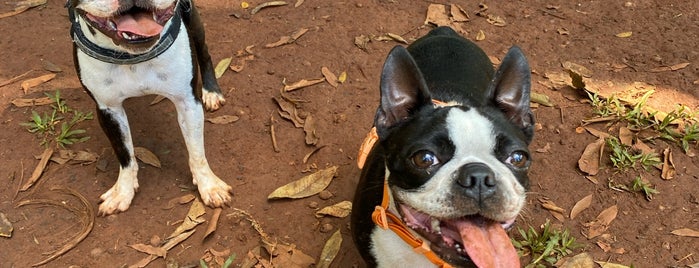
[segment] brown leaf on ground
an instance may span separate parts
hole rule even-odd
[[[637,138],[633,146],[631,147],[635,150],[640,151],[645,154],[654,153],[655,151],[641,140]]]
[[[47,3],[47,0],[23,0],[25,1],[21,1],[17,2],[15,7],[12,11],[0,14],[0,19],[9,17],[20,14],[21,13],[31,8],[38,6],[43,5]]]
[[[621,143],[628,146],[632,146],[633,144],[633,138],[634,140],[633,134],[630,129],[629,129],[625,127],[620,127],[619,132],[619,139]]]
[[[273,98],[278,105],[280,109],[278,112],[281,117],[286,119],[292,122],[296,128],[301,128],[304,126],[304,120],[299,116],[298,111],[294,104],[290,102],[283,98],[274,97]]]
[[[153,153],[149,150],[143,147],[134,147],[134,153],[136,158],[149,165],[159,168],[161,167],[161,164],[159,158]]]
[[[468,22],[470,19],[467,12],[460,6],[457,4],[451,4],[450,6],[450,10],[451,20],[455,22]]]
[[[215,231],[216,231],[218,222],[221,214],[222,210],[221,208],[215,208],[213,212],[213,213],[203,237],[202,240],[206,240],[207,237]]]
[[[562,222],[565,220],[565,216],[563,215],[567,212],[562,208],[561,208],[548,198],[546,197],[539,197],[538,200],[544,208],[548,210],[552,215],[554,217],[558,220]]]
[[[178,235],[167,240],[161,248],[165,249],[166,251],[172,249],[172,248],[188,238],[197,230],[193,229],[192,230]],[[146,267],[149,263],[158,258],[158,256],[154,255],[150,255],[140,260],[140,261],[135,264],[129,266],[129,268],[141,268]]]
[[[368,43],[371,41],[371,38],[370,38],[365,35],[359,35],[361,36],[357,36],[354,38],[354,42],[355,46],[356,46],[362,50],[366,51]]]
[[[571,258],[561,265],[560,268],[593,268],[594,266],[594,261],[590,255],[588,254],[590,253],[583,252]]]
[[[437,26],[448,26],[452,23],[446,10],[446,6],[441,4],[431,4],[428,6],[426,18],[423,24],[433,24]]]
[[[5,237],[10,238],[12,235],[13,230],[13,226],[12,224],[6,216],[5,214],[0,212],[0,237]]]
[[[309,114],[306,118],[304,123],[303,128],[305,135],[305,143],[308,145],[315,145],[319,142],[320,136],[319,138],[316,132],[316,125],[314,117],[310,116]]]
[[[51,72],[56,73],[62,72],[62,70],[59,66],[48,60],[42,59],[41,61],[43,69]]]
[[[288,36],[282,36],[277,42],[271,43],[265,45],[266,48],[271,48],[278,47],[283,45],[290,44],[294,42],[299,38],[305,34],[308,30],[307,28],[300,28]]]
[[[98,154],[86,151],[61,150],[59,150],[58,156],[51,157],[51,161],[55,162],[59,164],[64,164],[70,161],[73,161],[85,165],[90,164],[96,162],[99,158]]]
[[[34,87],[42,84],[51,80],[56,77],[56,73],[50,73],[52,74],[48,74],[33,78],[25,80],[21,82],[21,87],[23,90],[25,94],[29,91],[28,90]]]
[[[328,268],[336,256],[339,251],[341,247],[342,241],[342,236],[340,230],[336,230],[333,234],[326,242],[319,258],[318,265],[317,263],[316,268]]]
[[[295,199],[302,198],[314,195],[325,189],[330,183],[337,172],[338,166],[332,166],[332,167],[324,169],[303,177],[295,181],[293,181],[283,186],[278,188],[270,194],[268,195],[268,199],[273,199],[290,198]]]
[[[35,168],[33,172],[31,177],[24,184],[20,189],[20,191],[25,191],[27,190],[36,183],[41,176],[49,161],[54,152],[53,148],[46,148],[42,154],[39,162]]]
[[[600,157],[602,153],[602,149],[605,145],[605,141],[603,138],[599,138],[594,142],[587,145],[583,153],[578,161],[578,165],[580,170],[590,175],[595,175],[599,172],[600,162]]]
[[[673,159],[672,152],[670,148],[666,148],[663,152],[663,157],[664,155],[661,174],[661,178],[665,180],[669,180],[673,178],[676,172],[676,171]]]
[[[54,99],[52,99],[48,97],[40,97],[42,98],[27,99],[23,98],[19,98],[12,101],[12,104],[17,107],[23,107],[38,106],[50,104],[55,103]]]
[[[318,219],[324,216],[331,216],[339,218],[343,218],[348,216],[351,212],[352,208],[352,202],[348,201],[343,201],[336,204],[322,208],[315,213],[315,215]]]
[[[596,219],[590,222],[583,224],[586,227],[588,227],[588,231],[587,234],[583,234],[589,239],[591,239],[600,235],[604,233],[608,228],[611,222],[616,218],[618,212],[618,208],[615,204],[614,206],[608,208],[603,211],[598,215]]]
[[[565,70],[572,71],[577,74],[578,74],[583,77],[588,78],[592,77],[593,73],[591,70],[579,64],[568,61],[562,63],[562,66]]]
[[[603,132],[599,130],[589,127],[584,127],[584,129],[588,131],[591,134],[596,137],[601,138],[605,138],[609,137],[609,134],[605,132]]]
[[[253,15],[260,11],[261,9],[269,7],[275,7],[287,5],[288,3],[284,1],[268,1],[270,2],[265,2],[258,5],[254,8],[251,10],[250,14]]]
[[[254,60],[255,56],[253,55],[249,55],[238,59],[236,64],[231,64],[229,67],[231,70],[237,73],[239,73],[243,70],[245,66],[247,61],[251,61]]]
[[[321,69],[321,73],[322,73],[326,81],[332,86],[336,88],[337,88],[338,84],[338,79],[333,72],[328,69],[327,67],[323,66]]]
[[[202,217],[205,213],[205,207],[203,203],[196,198],[190,207],[190,208],[182,223],[177,227],[173,233],[169,235],[166,239],[167,240],[171,239],[191,230],[192,230],[197,226],[206,221]]]
[[[602,268],[629,268],[631,267],[619,264],[607,262],[599,261],[594,261]]]
[[[544,94],[533,92],[531,92],[531,102],[537,103],[548,107],[553,107],[554,105],[550,100],[549,96],[548,96]]]
[[[671,233],[678,236],[689,237],[695,237],[699,238],[699,231],[687,228],[683,228],[681,229],[673,230]]]
[[[223,115],[212,118],[207,118],[206,121],[207,121],[214,124],[229,124],[238,121],[240,118],[238,116],[232,115]]]
[[[654,68],[649,71],[651,72],[660,72],[675,71],[683,69],[687,67],[687,66],[691,64],[689,62],[685,62],[685,63],[676,64],[671,66],[666,66]]]
[[[144,244],[142,244],[138,243],[140,244],[136,244],[128,245],[132,248],[140,252],[141,252],[152,255],[156,255],[156,256],[165,258],[167,254],[167,250],[164,249],[159,247],[155,247],[150,245]]]
[[[285,92],[289,92],[295,90],[306,87],[321,83],[325,81],[325,78],[320,78],[316,79],[312,79],[310,80],[302,79],[289,85],[285,85],[283,89]]]
[[[586,196],[577,202],[576,203],[571,210],[570,217],[570,219],[574,219],[581,212],[586,209],[591,205],[592,199],[593,194],[589,194],[591,195]]]
[[[168,201],[167,205],[164,209],[171,209],[175,207],[175,206],[179,204],[180,205],[186,204],[196,199],[196,196],[192,194],[187,194],[182,196],[173,198]]]
[[[306,164],[311,156],[317,152],[321,149],[327,147],[324,145],[319,147],[318,147],[313,150],[304,156],[303,161],[304,164]]]

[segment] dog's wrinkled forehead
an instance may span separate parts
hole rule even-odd
[[[108,17],[113,15],[130,9],[136,7],[149,10],[158,9],[165,9],[179,0],[71,0],[71,6],[75,7],[96,16],[103,17]]]

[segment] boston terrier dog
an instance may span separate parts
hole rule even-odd
[[[192,0],[69,0],[66,4],[69,12],[76,70],[82,84],[96,103],[98,119],[114,150],[120,164],[120,171],[115,185],[100,197],[102,201],[99,207],[99,213],[105,215],[127,210],[138,187],[137,174],[138,168],[128,122],[122,103],[127,98],[151,94],[163,95],[174,103],[178,117],[178,121],[189,155],[189,167],[203,202],[210,206],[219,207],[230,202],[232,188],[213,173],[205,156],[203,133],[204,121],[204,108],[214,111],[226,102],[217,83],[205,41],[204,28]],[[199,72],[203,85],[199,84]]]
[[[369,267],[519,267],[519,258],[506,232],[514,222],[525,203],[525,192],[528,187],[528,171],[531,162],[528,146],[533,137],[534,118],[530,106],[530,66],[519,47],[511,48],[496,71],[483,50],[446,26],[433,30],[406,48],[398,46],[391,51],[384,64],[380,84],[380,103],[375,116],[375,145],[365,144],[367,154],[358,186],[355,194],[351,224],[354,242]]]

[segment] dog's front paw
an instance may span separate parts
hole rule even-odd
[[[222,207],[230,204],[232,196],[232,187],[224,182],[215,175],[211,174],[210,176],[202,177],[198,179],[194,179],[194,183],[197,187],[203,202],[208,206],[213,207]]]
[[[135,194],[136,187],[126,186],[128,187],[122,187],[117,183],[109,190],[100,197],[102,202],[99,206],[99,215],[104,216],[114,214],[119,212],[126,211],[129,207],[131,202]]]
[[[206,89],[202,89],[202,101],[206,110],[209,111],[215,111],[222,107],[225,103],[226,101],[223,95],[219,92],[210,91]]]

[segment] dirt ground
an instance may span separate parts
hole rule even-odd
[[[325,241],[338,229],[342,232],[342,247],[331,267],[364,267],[349,236],[349,218],[315,218],[315,209],[351,199],[360,172],[355,163],[357,150],[371,124],[378,99],[378,83],[383,59],[397,41],[370,41],[364,51],[355,45],[355,37],[397,34],[411,42],[434,27],[424,24],[427,6],[434,1],[395,0],[307,1],[299,6],[268,7],[251,16],[249,11],[262,1],[249,1],[250,8],[243,9],[239,0],[209,0],[196,3],[206,27],[208,46],[215,63],[230,56],[237,63],[236,53],[249,47],[254,56],[239,73],[229,70],[218,80],[228,101],[225,107],[206,116],[235,115],[241,119],[231,124],[205,124],[207,155],[213,170],[234,188],[232,207],[223,209],[217,230],[203,242],[205,223],[192,236],[169,251],[166,262],[183,267],[197,265],[208,249],[236,253],[235,266],[240,265],[250,250],[260,245],[260,235],[235,209],[246,210],[268,235],[295,245],[297,249],[318,260]],[[699,8],[694,0],[659,1],[635,0],[627,1],[489,1],[487,13],[504,18],[506,25],[497,27],[475,13],[480,9],[478,1],[454,1],[468,13],[471,21],[459,23],[473,41],[481,30],[486,38],[476,42],[492,57],[501,58],[512,44],[521,46],[533,69],[532,91],[548,95],[555,106],[534,108],[538,127],[531,147],[534,161],[530,174],[532,182],[527,206],[516,224],[519,228],[538,227],[549,219],[558,228],[568,228],[584,247],[574,252],[588,252],[594,259],[641,267],[686,267],[699,262],[699,238],[672,235],[671,231],[683,228],[699,230],[699,164],[696,143],[687,155],[678,146],[658,139],[651,147],[660,154],[666,148],[672,148],[677,173],[672,180],[662,180],[658,169],[617,172],[606,156],[600,174],[589,178],[578,168],[578,159],[586,146],[597,138],[586,132],[576,132],[583,119],[594,117],[586,96],[567,87],[549,87],[546,73],[563,72],[562,63],[568,61],[588,67],[594,79],[608,83],[645,82],[678,99],[655,100],[667,104],[695,104],[699,91]],[[0,183],[0,210],[15,227],[11,238],[0,237],[0,267],[27,267],[68,243],[82,228],[80,214],[55,206],[15,206],[22,200],[49,199],[80,208],[79,201],[50,190],[54,186],[70,187],[86,197],[93,211],[97,208],[99,196],[113,185],[119,170],[118,162],[96,119],[78,124],[91,139],[67,148],[97,153],[101,159],[89,165],[49,163],[38,183],[28,191],[17,193],[21,183],[30,177],[44,148],[20,123],[28,121],[33,109],[40,113],[51,110],[48,106],[18,108],[10,103],[17,98],[38,98],[58,90],[72,109],[88,112],[95,106],[81,87],[73,67],[65,1],[51,1],[43,5],[0,21],[0,82],[31,72],[17,81],[0,87]],[[187,165],[186,152],[177,124],[174,107],[167,100],[151,106],[152,96],[128,100],[126,104],[136,146],[146,147],[160,158],[162,168],[141,164],[139,190],[128,212],[95,219],[94,228],[81,243],[45,267],[124,267],[135,263],[146,256],[128,245],[155,242],[171,233],[188,212],[189,204],[168,207],[168,201],[194,191]],[[321,67],[326,67],[337,75],[346,71],[348,80],[335,88],[325,82],[291,92],[303,114],[315,117],[319,140],[316,146],[305,145],[303,131],[279,116],[274,97],[279,97],[282,86],[303,79],[322,78]],[[267,201],[267,195],[281,185],[328,166],[339,166],[338,174],[328,188],[333,197]],[[585,224],[595,219],[602,210],[617,205],[619,213],[603,236],[587,240]],[[592,193],[592,205],[574,219],[556,220],[540,201],[547,198],[568,213],[577,201]],[[639,174],[660,192],[649,202],[641,194],[615,190],[610,185],[627,184]],[[22,92],[20,81],[49,73],[42,61],[49,61],[62,69],[53,80]],[[309,31],[291,44],[272,48],[263,47],[304,27]],[[616,136],[622,124],[596,123],[590,126]],[[688,62],[682,69],[655,72],[651,69]],[[273,124],[279,151],[274,152],[270,129]],[[1,12],[11,11],[14,1],[5,1],[0,7]],[[166,261],[160,257],[148,267],[165,267]],[[305,155],[322,146],[305,164]],[[633,32],[628,38],[615,36],[623,32]],[[212,211],[207,207],[207,221]]]

